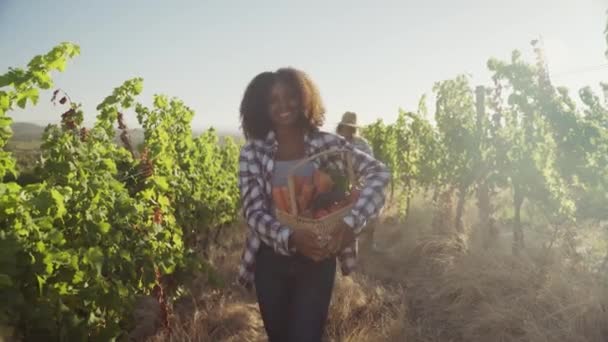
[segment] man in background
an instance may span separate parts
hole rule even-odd
[[[348,141],[357,149],[373,157],[373,151],[368,142],[357,134],[359,127],[357,123],[357,113],[347,111],[343,115],[336,129],[336,133],[343,137]],[[377,218],[369,222],[365,230],[364,231],[361,242],[362,248],[368,251],[377,251],[378,249],[374,241],[374,234],[377,223]]]
[[[364,139],[357,134],[359,127],[357,124],[357,114],[352,112],[345,112],[342,117],[342,119],[338,125],[335,132],[343,137],[361,151],[373,156],[373,153],[372,149],[365,139]]]

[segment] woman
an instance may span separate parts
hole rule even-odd
[[[368,220],[375,216],[384,203],[384,191],[390,176],[386,167],[368,155],[356,150],[344,139],[334,134],[321,132],[319,128],[324,122],[324,108],[317,88],[306,74],[292,68],[284,68],[274,72],[264,72],[256,76],[248,85],[241,103],[240,114],[242,128],[247,141],[241,149],[239,163],[239,185],[244,216],[248,226],[247,238],[239,271],[239,281],[248,288],[255,285],[258,302],[266,331],[270,341],[321,341],[334,283],[336,265],[336,253],[340,261],[343,274],[348,274],[354,269],[356,253],[355,241]],[[285,185],[287,170],[296,163],[306,157],[329,149],[350,149],[353,153],[353,163],[355,171],[364,181],[364,186],[354,207],[341,223],[329,245],[323,248],[315,234],[307,231],[293,230],[277,221],[274,216],[271,192],[273,186]],[[330,157],[303,167],[301,175],[311,175],[315,168],[332,165],[344,168],[344,164]]]

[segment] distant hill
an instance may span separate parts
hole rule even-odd
[[[17,143],[21,145],[26,142],[36,143],[40,141],[46,126],[25,122],[14,122],[11,126],[13,131],[13,135],[9,141],[9,145]],[[143,129],[138,128],[134,129],[129,129],[129,135],[133,144],[136,146],[144,141],[144,133]],[[222,130],[223,131],[218,130],[218,136],[223,137],[229,136],[238,141],[244,138],[242,136],[237,130],[232,131]],[[193,133],[196,137],[205,131],[198,129],[200,130],[193,130]],[[115,139],[118,143],[120,133],[117,129],[117,133]]]
[[[46,126],[42,126],[37,124],[24,122],[14,122],[11,126],[13,132],[13,136],[10,140],[17,141],[36,141],[41,139],[43,133]]]
[[[36,142],[41,140],[46,126],[25,122],[14,122],[11,126],[13,131],[13,135],[9,141],[15,143],[30,142]],[[128,131],[131,138],[134,142],[138,143],[142,141],[144,137],[142,129],[132,129]],[[117,142],[119,133],[117,129]]]

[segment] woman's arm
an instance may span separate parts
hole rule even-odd
[[[289,240],[291,233],[291,229],[283,225],[272,215],[268,197],[262,182],[264,170],[262,164],[256,156],[256,146],[252,143],[247,143],[242,147],[239,158],[239,167],[238,184],[240,191],[241,202],[244,217],[249,228],[256,233],[259,238],[265,243],[270,246],[278,253],[285,255],[290,255],[289,244]]]
[[[339,252],[341,260],[345,262],[343,270],[346,274],[350,273],[354,259],[355,250],[353,244],[364,228],[373,218],[377,217],[385,201],[385,191],[390,179],[390,173],[386,165],[356,148],[344,139],[333,135],[325,135],[323,139],[322,149],[345,149],[352,152],[353,170],[356,177],[363,180],[363,187],[358,198],[350,212],[345,217],[341,226],[333,232],[334,237],[328,246],[328,253],[333,254]],[[325,162],[332,164],[345,171],[346,166],[343,160],[330,159]]]
[[[359,235],[361,231],[371,219],[377,216],[384,205],[385,199],[385,190],[390,180],[390,172],[387,166],[370,155],[355,148],[353,148],[351,144],[345,143],[346,147],[352,150],[353,160],[353,168],[355,173],[358,177],[363,178],[363,186],[359,198],[348,215],[344,218],[344,222],[354,230],[355,235]]]

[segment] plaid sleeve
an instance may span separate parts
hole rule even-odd
[[[373,150],[369,143],[364,139],[358,136],[353,139],[352,143],[354,147],[370,155],[371,156],[373,156]]]
[[[368,154],[373,157],[374,155],[373,147],[366,141],[364,142],[367,149],[367,154]]]
[[[352,151],[354,172],[363,182],[363,186],[359,198],[348,215],[344,218],[345,223],[354,229],[356,235],[360,234],[362,230],[370,220],[376,217],[384,205],[385,201],[385,191],[390,179],[390,172],[385,164],[384,164],[370,155],[356,148],[353,144],[349,143],[344,139],[332,134],[325,134],[322,139],[323,143],[320,149],[330,149],[334,148],[345,149]],[[342,169],[346,166],[341,161],[335,160],[328,161]]]
[[[239,174],[238,181],[244,218],[249,228],[264,242],[273,247],[276,252],[285,255],[290,255],[288,244],[291,232],[290,228],[283,225],[271,215],[269,203],[263,184],[263,170],[261,162],[256,156],[256,145],[253,143],[248,143],[242,147],[239,158]]]
[[[371,156],[373,156],[373,151],[370,145],[365,141],[361,141],[361,150],[367,154]]]
[[[363,186],[358,200],[355,204],[349,215],[344,218],[345,223],[354,229],[356,234],[359,234],[368,221],[378,215],[385,202],[385,190],[390,178],[390,172],[385,164],[372,157],[371,151],[367,153],[353,147],[353,165],[354,171],[359,177],[363,179]]]

